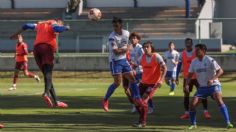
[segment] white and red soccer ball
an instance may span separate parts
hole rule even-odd
[[[101,19],[102,15],[101,11],[97,8],[93,8],[89,10],[88,14],[88,18],[93,21],[97,21]]]

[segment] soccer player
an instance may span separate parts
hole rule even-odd
[[[167,69],[167,68],[163,59],[158,53],[156,53],[153,45],[151,41],[148,41],[143,44],[143,48],[145,53],[142,57],[140,62],[143,68],[143,73],[141,82],[139,86],[140,90],[141,97],[142,99],[140,103],[137,103],[135,104],[139,114],[139,119],[138,123],[133,124],[134,128],[135,127],[141,128],[146,126],[147,113],[148,109],[148,102],[149,98],[152,98],[157,88],[161,86],[164,80]]]
[[[27,45],[28,44],[24,43],[22,35],[19,34],[17,37],[16,51],[15,56],[16,65],[15,66],[15,70],[14,74],[13,83],[12,87],[9,88],[9,91],[16,90],[16,84],[18,77],[19,71],[23,70],[25,76],[32,78],[34,78],[38,83],[40,80],[39,76],[32,73],[28,71],[28,57],[27,59],[28,51]]]
[[[230,122],[230,120],[228,112],[227,107],[223,101],[222,96],[221,85],[218,78],[223,74],[223,70],[222,69],[215,60],[207,55],[206,56],[207,47],[203,44],[198,44],[195,46],[196,52],[196,54],[197,58],[193,60],[190,66],[188,75],[185,86],[185,91],[189,91],[189,83],[194,72],[196,75],[196,77],[199,84],[199,87],[196,92],[190,106],[190,111],[191,125],[188,129],[193,129],[197,127],[196,120],[196,109],[197,105],[202,99],[206,99],[209,96],[213,96],[215,100],[218,105],[227,125],[227,128],[233,128],[233,126]]]
[[[167,50],[164,54],[164,59],[166,63],[167,67],[167,71],[165,79],[166,84],[170,86],[170,90],[169,95],[172,96],[175,94],[174,92],[176,85],[176,77],[177,67],[179,59],[179,54],[175,49],[175,44],[172,42],[171,41],[168,45],[168,52]]]
[[[70,26],[63,26],[63,25],[62,21],[57,19],[58,20],[54,20],[40,21],[37,23],[28,23],[22,26],[22,29],[17,32],[10,37],[12,39],[22,32],[28,29],[31,29],[36,31],[36,38],[34,44],[34,49],[33,51],[36,62],[39,68],[42,72],[44,77],[45,87],[45,89],[43,95],[44,100],[48,106],[49,107],[58,107],[65,108],[69,106],[65,103],[60,101],[58,101],[54,88],[52,81],[52,73],[54,65],[54,54],[57,48],[57,45],[56,38],[58,34],[64,31],[69,30]],[[50,97],[51,96],[53,100],[53,104]]]
[[[123,29],[122,26],[122,19],[115,17],[114,17],[112,21],[114,31],[109,35],[109,56],[110,68],[114,81],[109,87],[104,98],[102,102],[104,111],[107,112],[108,110],[108,100],[115,90],[120,85],[122,78],[122,76],[128,79],[130,86],[132,95],[128,95],[128,96],[132,96],[132,100],[135,102],[136,100],[140,100],[140,95],[138,87],[136,83],[135,78],[132,71],[131,67],[126,57],[127,48],[129,36],[129,32],[128,31]],[[126,95],[128,93],[127,91]],[[128,87],[123,87],[126,88]]]
[[[142,78],[142,74],[143,70],[142,67],[139,62],[140,61],[142,56],[144,52],[142,48],[142,45],[139,43],[141,39],[141,37],[138,33],[134,32],[130,34],[129,39],[131,43],[129,50],[128,50],[130,54],[130,63],[132,68],[134,72],[137,83],[138,84],[139,84]],[[148,114],[149,114],[153,113],[154,107],[151,97],[148,102]],[[132,111],[131,109],[132,114],[136,112],[136,108],[134,104]]]
[[[195,50],[193,48],[193,42],[191,38],[186,38],[185,41],[185,50],[180,54],[178,67],[177,70],[177,83],[179,79],[178,80],[179,74],[182,66],[183,64],[183,78],[184,76],[183,85],[184,99],[184,103],[185,113],[179,118],[184,119],[188,119],[189,117],[189,99],[190,91],[191,93],[194,85],[197,89],[199,86],[199,85],[195,75],[192,76],[191,81],[190,79],[188,86],[189,84],[189,89],[188,91],[184,90],[184,88],[185,86],[189,68],[192,61],[192,60],[196,58]],[[204,112],[204,116],[206,119],[210,119],[211,117],[207,109],[208,104],[207,101],[207,97],[206,99],[202,99],[202,101]]]

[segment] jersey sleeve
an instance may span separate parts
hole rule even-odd
[[[212,68],[217,71],[217,70],[221,69],[221,68],[217,62],[213,59],[211,60],[212,66]]]
[[[165,63],[161,55],[160,55],[156,53],[156,58],[157,62],[161,65],[165,65]]]
[[[178,62],[179,60],[179,53],[177,52],[176,51],[175,62]]]
[[[21,29],[25,30],[29,29],[34,30],[36,30],[34,29],[38,26],[37,25],[36,23],[27,23],[21,27],[23,28]]]

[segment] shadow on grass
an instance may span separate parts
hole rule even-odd
[[[62,129],[71,129],[75,130],[79,128],[92,131],[97,129],[106,131],[111,130],[115,131],[114,128],[118,127],[122,130],[123,129],[127,130],[127,127],[130,131],[135,130],[130,125],[138,120],[138,115],[130,113],[131,106],[128,101],[125,97],[112,97],[110,100],[110,111],[106,113],[103,110],[101,106],[101,97],[87,96],[77,97],[71,96],[73,97],[65,96],[60,98],[69,104],[69,109],[64,109],[52,108],[54,109],[47,108],[40,96],[2,96],[0,99],[1,100],[0,105],[3,114],[0,117],[0,118],[5,124],[10,123],[43,124],[47,124],[47,126],[33,126],[25,126],[19,127],[22,129],[27,128],[42,129],[45,127],[49,129],[51,128],[58,127]],[[152,100],[154,100],[155,105],[155,109],[154,113],[148,116],[148,127],[144,130],[157,131],[167,130],[174,131],[179,131],[183,129],[178,126],[186,126],[189,124],[189,120],[182,120],[178,118],[184,112],[182,103],[183,97],[156,97]],[[213,101],[209,99],[209,110],[213,118],[209,120],[205,120],[203,117],[203,112],[201,104],[198,108],[198,113],[197,117],[199,126],[204,126],[218,128],[224,128],[225,124],[223,119],[217,106]],[[236,98],[224,98],[225,102],[228,106],[229,111],[232,118],[232,123],[236,125],[236,121],[235,119],[236,115],[235,111],[236,105],[235,106]],[[9,128],[13,129],[19,126],[9,126]],[[11,112],[6,112],[9,110]]]

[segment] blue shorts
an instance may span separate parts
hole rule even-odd
[[[138,74],[137,72],[135,78],[137,82],[141,82],[142,78],[142,72],[139,72]]]
[[[212,94],[221,92],[221,86],[219,85],[213,85],[215,86],[205,87],[201,87],[197,88],[197,90],[194,96],[197,97],[205,99],[209,96],[214,95]]]
[[[172,79],[176,80],[176,71],[167,71],[166,74],[165,78]]]
[[[110,68],[112,75],[122,74],[123,73],[127,73],[132,71],[131,67],[127,60],[128,59],[123,59],[119,60],[110,62]]]

